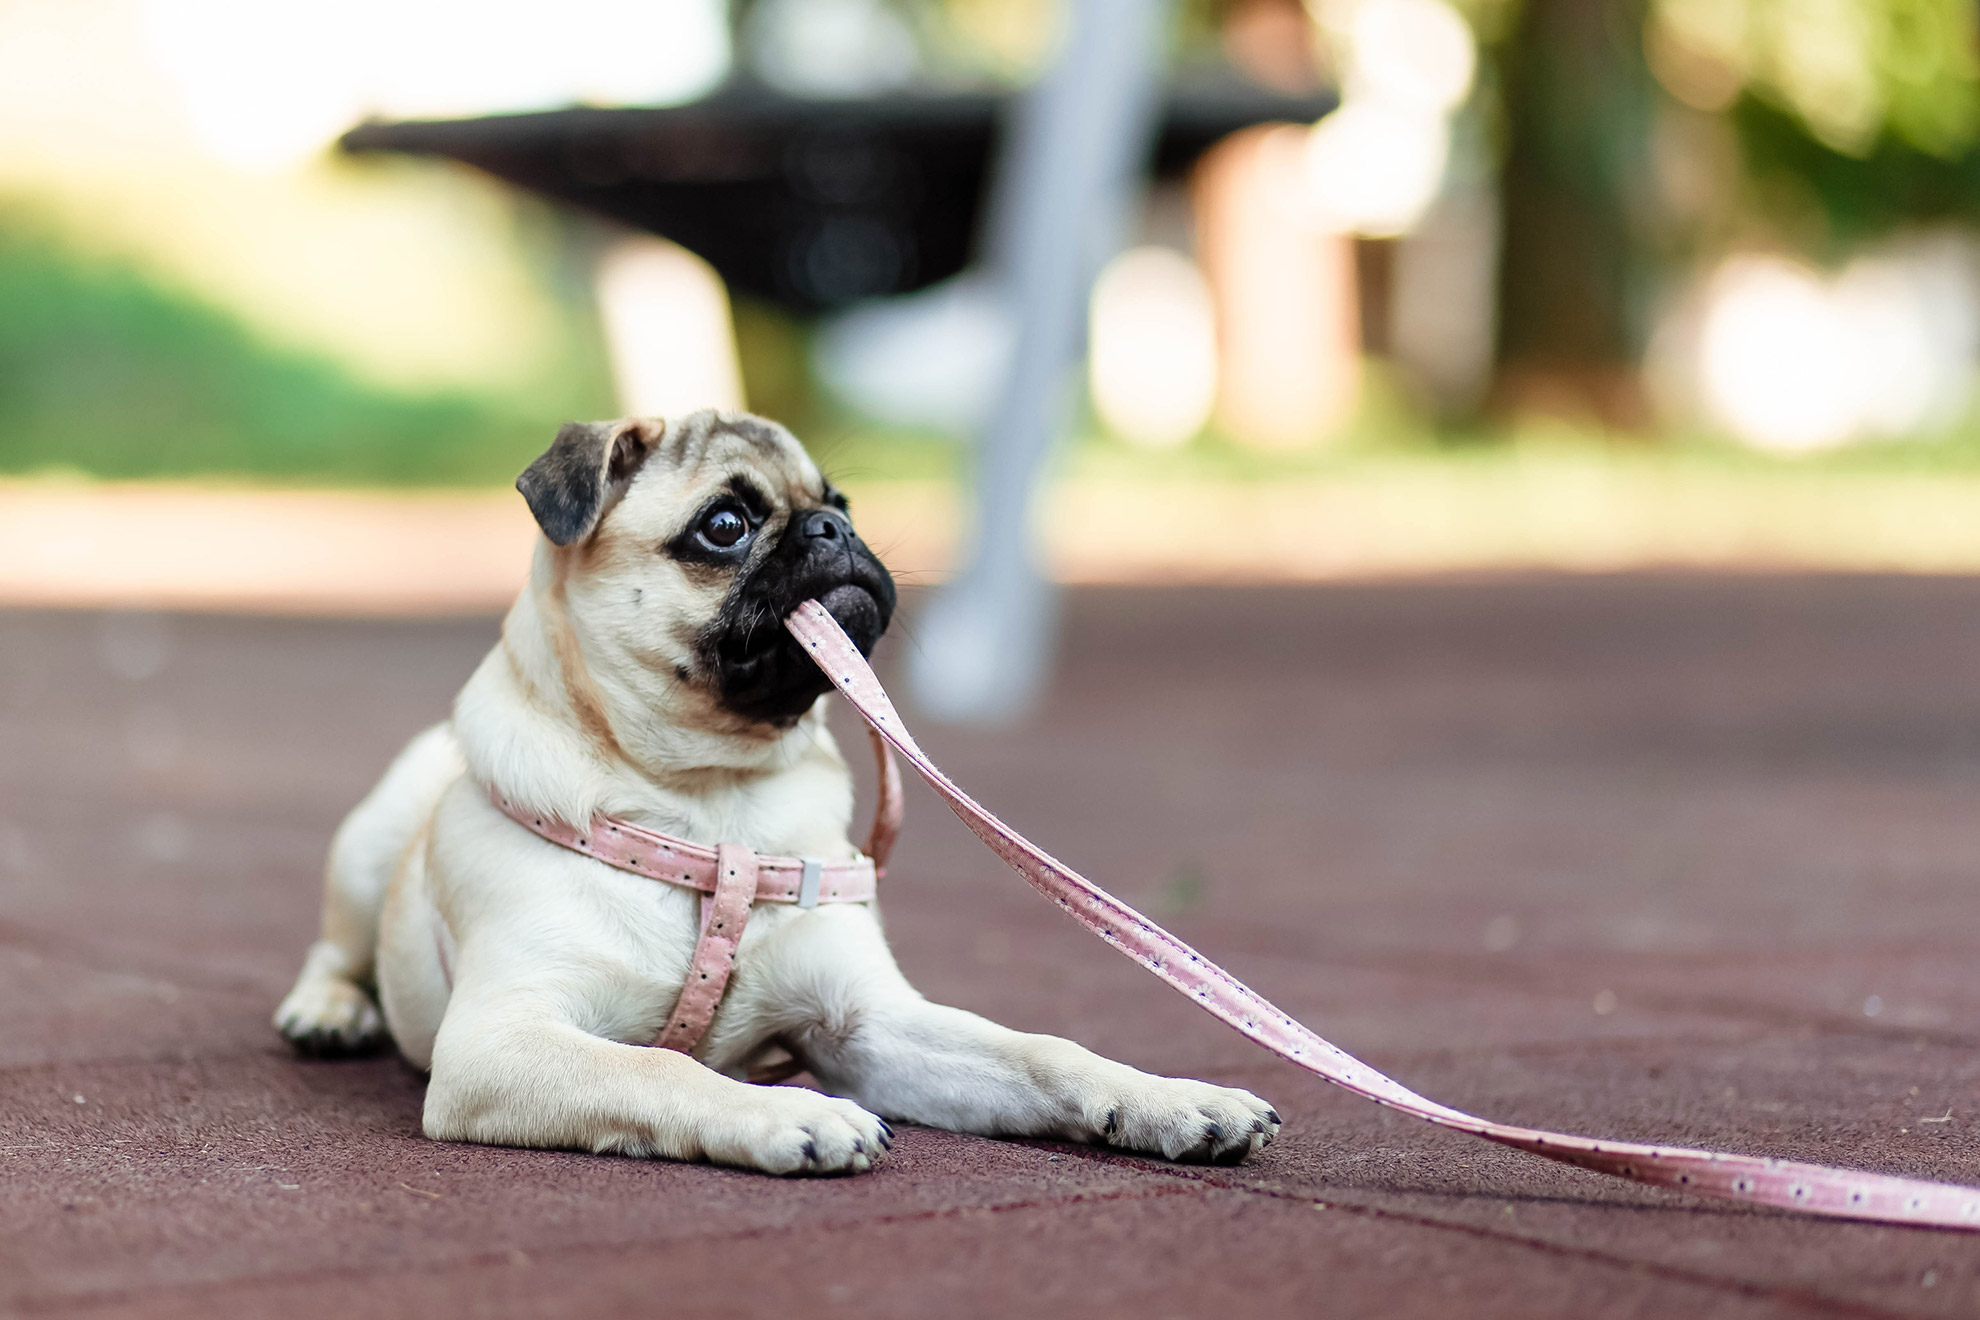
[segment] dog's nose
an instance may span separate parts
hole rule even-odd
[[[852,526],[845,515],[833,509],[817,509],[806,514],[801,524],[802,534],[808,539],[851,541],[854,537]]]

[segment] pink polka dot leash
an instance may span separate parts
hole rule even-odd
[[[855,709],[910,764],[972,832],[1037,890],[1095,934],[1258,1045],[1350,1092],[1428,1122],[1541,1156],[1641,1183],[1826,1216],[1892,1224],[1980,1230],[1980,1189],[1788,1161],[1686,1148],[1599,1140],[1488,1121],[1426,1099],[1341,1050],[1284,1013],[1186,944],[1027,840],[965,794],[918,748],[869,665],[827,611],[815,601],[806,601],[785,624]]]

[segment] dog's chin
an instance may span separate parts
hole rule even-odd
[[[795,723],[830,687],[830,682],[811,660],[810,654],[779,626],[750,629],[747,649],[720,648],[720,687],[724,704],[733,712],[753,721],[781,728]],[[814,596],[865,656],[871,654],[888,623],[888,607],[869,589],[856,583],[840,583]]]
[[[870,656],[886,624],[880,604],[869,590],[855,583],[848,583],[833,588],[818,597],[818,601],[848,635],[862,654]]]

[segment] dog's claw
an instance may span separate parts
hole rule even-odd
[[[383,1035],[354,1036],[341,1031],[314,1029],[284,1033],[284,1037],[298,1055],[321,1060],[333,1060],[362,1057],[378,1053],[383,1047]]]
[[[353,1057],[375,1052],[383,1047],[387,1036],[382,1016],[368,991],[344,977],[324,974],[311,975],[307,971],[274,1014],[275,1027],[297,1052],[305,1056],[325,1059]]]
[[[712,1161],[787,1176],[811,1176],[865,1173],[881,1160],[885,1137],[878,1119],[852,1102],[800,1088],[751,1085],[743,1090],[748,1102],[738,1106],[730,1122],[703,1146],[703,1154]]]

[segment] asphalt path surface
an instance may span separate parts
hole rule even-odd
[[[392,1057],[336,1063],[292,1059],[267,1022],[314,930],[318,869],[330,831],[404,738],[437,717],[496,632],[494,619],[397,622],[0,612],[0,1314],[80,1316],[1301,1316],[1980,1315],[1980,1237],[1836,1223],[1692,1200],[1537,1161],[1389,1114],[1274,1061],[1079,930],[1002,868],[917,784],[883,903],[899,960],[926,992],[1022,1028],[1064,1034],[1142,1067],[1253,1088],[1287,1118],[1279,1142],[1245,1167],[1204,1171],[1050,1142],[999,1142],[906,1126],[881,1169],[859,1178],[791,1182],[704,1166],[430,1143],[417,1130],[422,1078]],[[1490,1117],[1619,1138],[1697,1145],[1980,1182],[1980,579],[1640,575],[1240,590],[1088,589],[1068,597],[1063,666],[1043,710],[1009,731],[917,730],[930,753],[994,811],[1173,928],[1317,1030],[1431,1097]],[[882,657],[913,644],[911,614]]]

